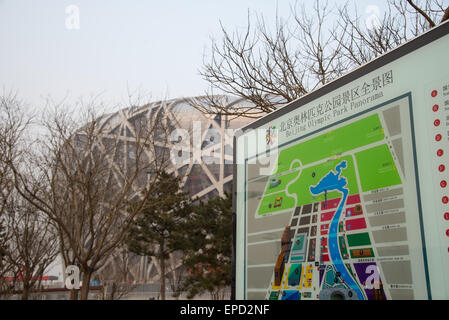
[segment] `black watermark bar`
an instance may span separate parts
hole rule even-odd
[[[350,310],[349,316],[365,317],[370,313],[380,316],[403,316],[403,311],[417,311],[430,307],[434,311],[439,308],[447,308],[447,301],[357,301],[353,300],[343,301],[271,301],[267,300],[257,301],[224,300],[219,301],[203,300],[169,300],[165,301],[153,300],[141,300],[101,301],[97,300],[81,301],[38,301],[34,300],[22,301],[0,301],[0,308],[5,311],[19,312],[21,315],[28,312],[33,316],[38,312],[48,318],[54,317],[58,319],[74,318],[91,319],[106,319],[113,316],[114,319],[131,319],[135,317],[146,319],[161,319],[165,320],[174,319],[281,319],[287,316],[293,316],[301,318],[322,319],[326,317],[335,317],[344,314],[344,310]]]

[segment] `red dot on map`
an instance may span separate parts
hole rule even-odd
[[[441,157],[444,153],[442,149],[438,149],[437,152],[437,156]]]
[[[438,119],[437,118],[434,122],[434,126],[439,126],[440,124],[440,120]]]
[[[440,185],[443,189],[444,188],[447,186],[447,182],[444,180],[443,179],[440,183]]]
[[[432,108],[433,111],[436,112],[439,110],[439,107],[436,103]]]
[[[440,165],[438,169],[441,173],[442,172],[445,170],[445,166],[444,165]]]
[[[442,201],[445,205],[446,204],[449,202],[449,198],[446,196],[445,195],[442,199]]]
[[[431,93],[432,98],[433,97],[436,97],[438,93],[437,90],[433,90]]]
[[[442,135],[441,134],[437,134],[435,137],[436,142],[437,141],[440,141],[442,139]]]
[[[446,229],[446,234],[449,238],[449,229],[447,231]]]
[[[445,220],[449,220],[449,212],[445,212],[444,217]]]

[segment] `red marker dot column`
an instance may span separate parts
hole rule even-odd
[[[441,123],[440,119],[436,118],[433,122],[434,127],[436,128],[440,127]],[[441,199],[441,200],[443,204],[448,204],[449,202],[449,197],[444,195]],[[435,136],[435,140],[438,144],[442,139],[442,134],[438,133]],[[437,157],[442,157],[444,153],[443,149],[439,148],[436,152]],[[435,113],[439,111],[439,105],[435,103],[432,107],[432,111]],[[441,180],[440,183],[440,187],[444,189],[445,188],[447,187],[447,181],[445,180]],[[438,95],[438,91],[436,90],[432,90],[430,94],[432,98],[436,98]],[[445,171],[445,165],[441,164],[438,167],[438,171],[441,173]],[[449,221],[449,212],[445,212],[444,215],[444,219],[445,221]],[[449,237],[449,229],[446,229],[445,233],[446,237]],[[449,252],[449,247],[448,249],[448,254]]]

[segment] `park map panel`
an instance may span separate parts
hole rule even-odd
[[[412,108],[410,96],[402,96],[319,131],[304,139],[297,139],[280,148],[271,176],[251,176],[249,163],[244,170],[248,171],[246,187],[247,192],[246,283],[247,299],[294,300],[317,299],[356,299],[360,300],[411,299],[423,297],[423,288],[416,284],[426,280],[417,279],[417,270],[422,264],[422,249],[414,243],[412,248],[409,240],[420,227],[418,207],[414,202],[418,198],[415,177],[412,144],[404,141],[411,141],[412,128],[410,118]]]

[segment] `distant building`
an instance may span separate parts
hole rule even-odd
[[[191,196],[206,199],[217,196],[223,196],[225,191],[231,191],[233,175],[233,131],[248,123],[252,119],[241,117],[237,118],[224,115],[210,115],[202,113],[192,106],[192,104],[207,101],[203,96],[185,99],[176,99],[151,103],[140,107],[127,108],[105,116],[101,120],[101,125],[111,127],[111,134],[122,136],[124,142],[131,136],[137,119],[144,117],[149,121],[155,121],[157,116],[162,114],[162,118],[173,131],[188,134],[187,138],[173,133],[174,141],[170,141],[169,149],[172,160],[168,172],[181,177],[184,188]],[[130,272],[129,281],[136,284],[152,284],[151,289],[153,296],[157,297],[154,289],[160,278],[160,270],[156,260],[143,257],[133,257],[131,263],[132,267]],[[234,109],[240,106],[248,108],[248,103],[244,100],[220,95],[216,100],[224,107],[230,106]],[[176,283],[183,272],[179,257],[174,256],[167,268],[172,275],[171,280]],[[102,275],[113,275],[118,269],[115,262],[111,260],[102,270]],[[114,160],[120,163],[132,160],[132,153],[124,152],[121,159]],[[201,161],[194,161],[195,153],[201,150]],[[167,285],[167,294],[172,289]],[[94,280],[100,280],[101,285],[101,279],[95,276]],[[165,148],[161,142],[160,149]]]

